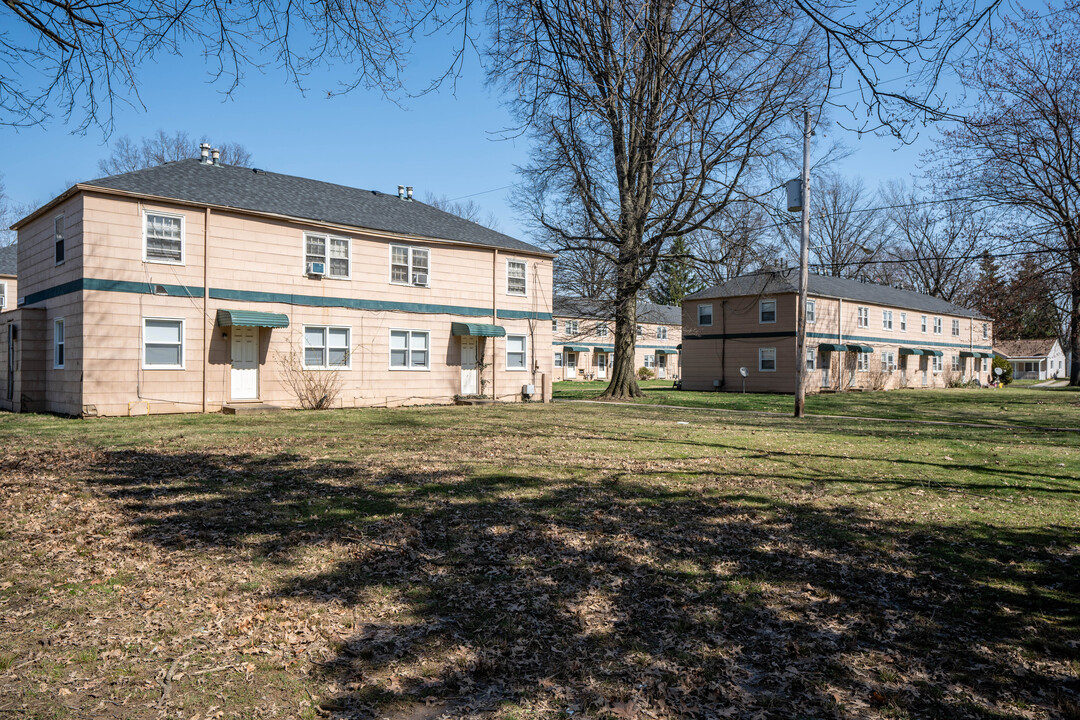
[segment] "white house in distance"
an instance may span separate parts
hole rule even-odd
[[[1032,379],[1043,380],[1055,378],[1063,378],[1067,376],[1066,359],[1060,344],[1056,338],[998,341],[994,347],[994,353],[1010,362],[1013,366],[1013,379]]]

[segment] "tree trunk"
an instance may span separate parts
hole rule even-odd
[[[635,363],[636,337],[636,292],[620,282],[616,292],[614,355],[611,380],[601,397],[615,399],[630,399],[644,396],[637,383]]]
[[[1071,355],[1070,370],[1069,377],[1071,386],[1080,386],[1080,248],[1075,248],[1070,251],[1069,256],[1071,274],[1070,291],[1071,307],[1068,331],[1068,351]]]

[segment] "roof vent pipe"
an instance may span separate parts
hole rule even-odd
[[[205,142],[200,144],[200,155],[201,157],[200,162],[205,164],[209,161],[210,144]]]
[[[398,195],[399,199],[404,199],[405,197],[405,186],[403,185],[398,185]]]
[[[220,165],[220,150],[216,148],[211,150],[212,164],[216,165]]]
[[[408,186],[407,185],[406,190],[407,199],[411,201],[412,199],[413,201],[413,188],[412,186]]]

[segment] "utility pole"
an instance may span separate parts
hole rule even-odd
[[[807,302],[810,205],[809,180],[811,127],[809,110],[804,108],[803,151],[803,165],[801,179],[801,241],[800,246],[799,295],[797,314],[796,363],[796,391],[794,416],[798,418],[804,416],[804,409],[806,386],[806,306]]]

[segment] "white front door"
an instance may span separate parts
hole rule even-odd
[[[607,375],[607,353],[597,353],[597,379],[606,379]]]
[[[822,387],[827,388],[831,385],[829,384],[830,368],[830,359],[831,353],[827,351],[821,351],[820,356],[820,366],[822,379],[821,384]]]
[[[461,394],[466,395],[474,395],[478,393],[479,382],[477,362],[477,338],[470,336],[462,336],[461,341]]]
[[[657,370],[657,375],[658,379],[664,379],[667,377],[666,372],[666,355],[662,354],[655,355]]]
[[[231,380],[231,399],[236,400],[253,400],[258,398],[258,360],[259,328],[249,327],[232,327],[231,354],[232,359]]]
[[[928,386],[928,358],[925,356],[920,356],[920,368],[922,384],[923,388]]]
[[[571,380],[576,379],[577,375],[577,352],[565,352],[564,371],[564,379]]]
[[[899,360],[900,364],[901,379],[900,383],[901,387],[907,387],[907,370],[908,358],[911,356],[905,355],[901,355]]]

